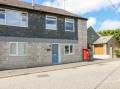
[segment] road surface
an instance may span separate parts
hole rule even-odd
[[[47,72],[41,73],[32,74],[28,75],[18,76],[6,78],[1,78],[0,81],[0,89],[120,89],[120,61],[114,61],[105,63],[90,65],[86,66],[73,68],[61,70]]]

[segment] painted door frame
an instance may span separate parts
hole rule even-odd
[[[59,57],[58,55],[58,61],[59,63],[57,64],[61,64],[61,50],[60,43],[52,43],[52,48],[53,46],[53,44],[57,44],[58,46],[58,53]],[[52,60],[53,60],[53,59],[52,58]]]

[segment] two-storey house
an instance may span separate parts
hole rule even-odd
[[[62,9],[55,8],[39,5],[35,5],[34,9],[31,4],[31,3],[24,2],[16,0],[0,0],[0,69],[7,69],[24,68],[42,66],[67,63],[78,62],[82,61],[82,49],[87,46],[87,36],[86,23],[87,19],[76,15]]]

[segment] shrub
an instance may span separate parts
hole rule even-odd
[[[116,50],[115,51],[115,55],[118,57],[120,57],[120,49]]]
[[[97,32],[102,36],[114,36],[120,43],[120,29],[115,29],[117,30],[112,29],[114,30],[104,30]]]

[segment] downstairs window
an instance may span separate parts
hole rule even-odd
[[[74,48],[73,45],[65,45],[65,54],[72,55],[70,54],[74,54],[74,50],[73,52]]]
[[[25,43],[23,42],[10,42],[10,56],[25,56],[26,54],[26,50]]]

